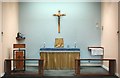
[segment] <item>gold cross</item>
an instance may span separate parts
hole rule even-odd
[[[60,11],[59,9],[58,14],[53,14],[53,16],[58,16],[58,33],[60,33],[60,17],[62,16],[66,16],[66,14],[61,14]]]

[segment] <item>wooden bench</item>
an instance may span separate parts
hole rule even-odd
[[[26,74],[33,75],[38,75],[43,76],[44,74],[44,69],[43,65],[44,67],[43,63],[44,65],[44,60],[42,59],[5,59],[4,70],[5,70],[5,74],[9,75],[13,74],[11,75],[18,74],[16,75],[21,74],[25,74],[28,75]],[[11,65],[12,61],[38,61],[38,73],[28,73],[24,71],[24,72],[17,73],[13,71],[15,70],[10,69],[12,68],[12,63]],[[18,70],[18,72],[19,72],[19,71]]]
[[[114,59],[75,59],[75,75],[79,76],[80,75],[115,75],[116,67],[116,60]],[[109,74],[82,74],[80,71],[80,65],[81,61],[109,61]]]

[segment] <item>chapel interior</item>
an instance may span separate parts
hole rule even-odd
[[[120,32],[119,21],[120,17],[119,13],[120,9],[120,5],[119,0],[114,1],[110,0],[110,1],[105,0],[95,1],[88,1],[90,0],[82,1],[75,0],[67,1],[69,0],[63,1],[64,0],[58,1],[53,1],[49,0],[41,1],[8,1],[0,1],[0,58],[0,78],[10,78],[20,76],[36,76],[37,78],[41,77],[54,76],[70,76],[74,77],[87,76],[114,76],[113,78],[120,78],[120,48],[119,50],[120,39],[119,30]]]

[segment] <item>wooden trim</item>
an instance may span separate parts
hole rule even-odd
[[[74,60],[79,60],[79,61],[83,60],[87,60],[98,61],[105,61],[114,60],[116,59],[76,59]]]
[[[5,59],[5,61],[25,61],[23,60],[28,61],[44,61],[44,59]]]
[[[13,48],[25,48],[26,47],[25,44],[13,44]]]

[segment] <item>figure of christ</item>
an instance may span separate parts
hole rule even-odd
[[[58,18],[58,33],[60,33],[60,17],[63,16],[67,16],[65,14],[61,14],[59,9],[58,14],[53,14],[53,16],[57,16]]]

